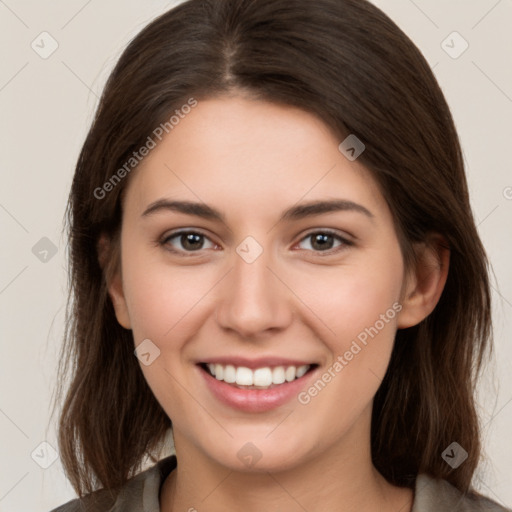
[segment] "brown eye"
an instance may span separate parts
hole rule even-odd
[[[171,251],[178,252],[196,252],[206,248],[204,242],[209,241],[213,247],[215,244],[209,240],[206,236],[201,233],[193,231],[180,231],[182,232],[175,233],[165,237],[162,241],[162,245],[169,246]]]
[[[310,240],[309,247],[305,248],[317,252],[337,251],[338,249],[342,249],[346,246],[354,245],[352,243],[341,236],[335,233],[328,231],[318,231],[307,234],[300,242]],[[336,241],[339,244],[335,245]]]

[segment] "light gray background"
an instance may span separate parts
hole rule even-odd
[[[124,46],[147,22],[176,3],[159,0],[122,1],[74,0],[42,1],[0,0],[0,45],[3,63],[0,69],[1,148],[0,155],[0,220],[1,230],[0,292],[1,358],[0,435],[2,465],[0,471],[0,511],[44,512],[76,496],[64,476],[58,459],[45,470],[37,462],[51,461],[51,449],[40,443],[45,441],[57,450],[54,422],[49,423],[50,403],[62,333],[66,286],[65,240],[62,234],[62,220],[76,158],[89,126],[104,82]],[[478,392],[486,456],[475,476],[474,486],[501,503],[512,505],[512,362],[512,264],[512,177],[510,156],[512,104],[512,0],[375,0],[375,4],[388,13],[419,47],[434,70],[452,110],[463,145],[472,200],[480,232],[494,268],[495,363],[489,367]],[[45,236],[59,249],[44,263],[31,250]],[[50,39],[41,40],[41,32],[48,31],[60,46],[45,60],[30,47],[33,40],[43,52],[50,48]],[[456,30],[470,45],[456,60],[445,51],[459,53],[463,41],[449,34]]]

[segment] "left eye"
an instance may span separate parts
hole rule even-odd
[[[315,252],[325,252],[329,251],[333,249],[337,249],[343,246],[348,246],[352,243],[337,234],[326,231],[318,231],[310,233],[304,237],[301,241],[311,240],[313,241],[309,244],[311,249]],[[335,247],[332,246],[337,239],[340,243]]]

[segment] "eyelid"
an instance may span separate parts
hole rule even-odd
[[[347,243],[351,243],[355,241],[355,237],[344,231],[342,232],[338,230],[330,228],[314,228],[305,232],[300,239],[301,242],[305,237],[318,233],[329,234],[339,238]]]
[[[157,245],[166,246],[168,251],[181,255],[192,256],[201,254],[205,249],[201,249],[197,251],[190,251],[180,250],[168,247],[168,242],[172,239],[180,236],[186,234],[195,234],[200,235],[215,245],[219,245],[208,235],[199,228],[181,228],[174,231],[168,232],[161,237],[157,238]]]
[[[305,250],[316,255],[325,256],[334,255],[350,246],[354,246],[355,244],[351,236],[342,234],[336,230],[329,228],[315,228],[308,231],[304,234],[300,238],[296,245],[311,236],[318,233],[330,235],[337,239],[341,242],[340,246],[325,250],[326,251],[319,251]]]

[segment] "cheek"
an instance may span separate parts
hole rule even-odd
[[[151,261],[151,257],[140,255],[135,255],[123,265],[125,294],[135,339],[142,337],[163,341],[172,336],[176,337],[176,333],[183,330],[201,306],[199,302],[206,297],[213,284],[209,279],[207,273],[194,266],[178,268],[163,264],[162,261]]]
[[[159,348],[159,355],[147,366],[141,363],[141,369],[148,384],[157,400],[170,418],[178,425],[186,425],[193,421],[198,412],[190,398],[191,393],[194,397],[198,392],[194,387],[198,382],[187,380],[186,370],[187,366],[186,353],[183,349],[201,325],[197,318],[204,310],[208,293],[216,281],[197,267],[183,267],[179,269],[155,260],[151,255],[133,252],[123,263],[124,285],[132,327],[135,347],[148,338]],[[187,382],[187,393],[183,392],[183,382]]]
[[[354,338],[378,322],[378,326],[383,330],[380,320],[383,314],[386,318],[386,328],[394,324],[402,280],[401,262],[398,258],[399,263],[383,268],[374,261],[364,261],[350,266],[334,268],[315,273],[303,280],[301,286],[297,288],[297,295],[303,298],[303,302],[317,314],[319,319],[328,329],[322,329],[322,332],[327,332],[326,340],[335,339],[342,345],[338,348],[343,348],[343,343]]]
[[[323,395],[313,399],[317,412],[330,410],[333,403],[351,417],[349,411],[356,415],[369,404],[376,392],[386,371],[393,347],[396,330],[396,319],[401,306],[398,302],[402,281],[402,261],[400,252],[394,247],[389,247],[387,253],[372,254],[353,265],[333,269],[331,273],[318,274],[303,286],[301,293],[305,294],[315,286],[316,293],[310,293],[306,302],[318,315],[322,322],[317,321],[318,327],[324,334],[323,341],[328,348],[332,359],[327,365],[330,370],[324,378],[329,381],[324,390],[321,383],[313,390],[305,390],[304,401],[311,399],[317,393]],[[324,423],[337,432],[340,427],[339,414],[324,417]],[[320,324],[328,325],[329,331],[323,328]]]
[[[400,287],[399,269],[385,273],[364,271],[358,272],[354,269],[345,275],[343,283],[330,288],[328,293],[318,295],[314,310],[324,313],[319,315],[324,323],[335,333],[324,336],[323,341],[329,350],[331,358],[315,383],[301,393],[299,403],[306,405],[306,410],[316,417],[326,436],[339,437],[370,404],[382,381],[388,366],[393,347],[396,330],[396,316],[401,307],[397,301]]]

